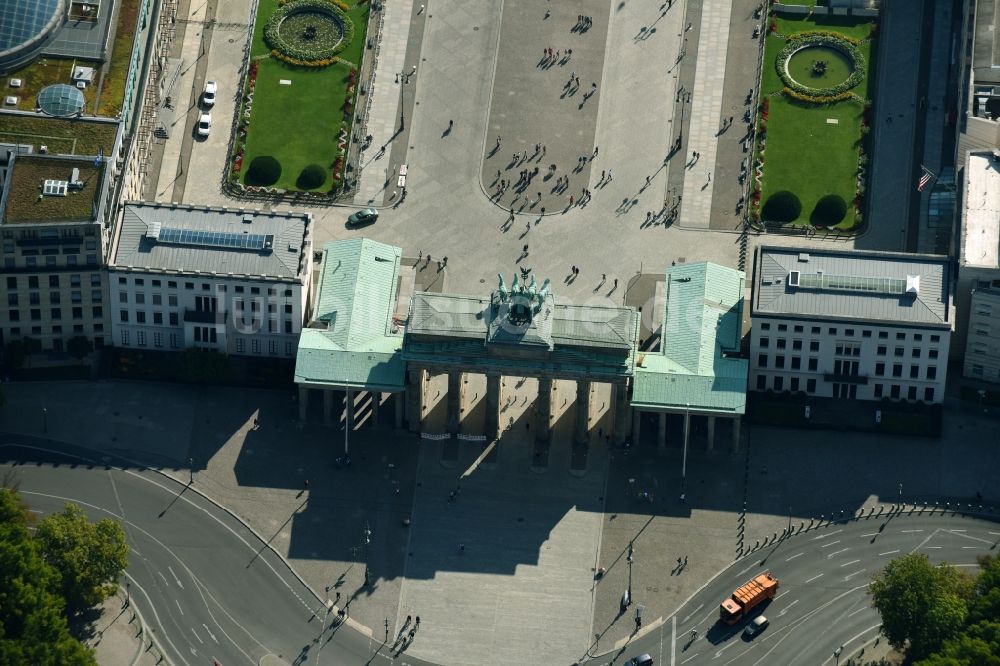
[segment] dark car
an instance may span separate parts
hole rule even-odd
[[[653,666],[654,662],[652,657],[648,653],[632,658],[627,664],[627,666]]]
[[[761,615],[754,618],[746,627],[744,631],[744,635],[747,639],[751,639],[763,631],[768,626],[769,622],[765,616]]]
[[[358,211],[349,216],[347,220],[347,226],[357,226],[374,223],[378,218],[379,214],[377,210],[373,208],[367,208]]]

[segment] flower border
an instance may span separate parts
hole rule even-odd
[[[354,23],[342,9],[328,0],[294,0],[279,7],[269,18],[264,30],[264,40],[268,46],[297,64],[306,64],[323,61],[330,65],[333,57],[344,49],[354,40]],[[283,41],[280,35],[280,26],[288,16],[312,9],[327,14],[341,24],[342,38],[334,47],[315,51],[310,51],[294,47]]]

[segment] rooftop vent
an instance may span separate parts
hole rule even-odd
[[[72,170],[70,179],[68,185],[70,189],[81,190],[83,189],[85,184],[80,178],[80,172],[79,168],[74,167]]]
[[[68,182],[61,180],[45,180],[43,183],[43,194],[50,196],[67,196]]]
[[[798,257],[798,261],[801,262],[808,262],[811,256],[807,253],[799,253]]]
[[[159,238],[161,227],[161,222],[150,222],[147,227],[146,237],[147,237],[155,240]]]
[[[253,222],[253,215],[248,213],[249,214],[244,214],[242,218],[242,222],[245,224],[249,224]]]

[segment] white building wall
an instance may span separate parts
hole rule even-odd
[[[963,366],[963,377],[984,381],[1000,382],[1000,291],[987,290],[974,290],[971,299],[968,321],[967,341]]]
[[[852,324],[836,321],[785,319],[758,315],[754,318],[751,329],[749,391],[801,392],[822,397],[838,397],[865,400],[893,399],[939,403],[944,399],[950,330],[937,328]],[[853,374],[868,381],[852,380],[848,376]]]
[[[107,305],[112,323],[111,345],[123,348],[141,348],[165,351],[177,351],[190,347],[212,349],[226,354],[288,358],[294,357],[304,318],[303,310],[306,288],[302,283],[286,280],[242,279],[234,276],[198,275],[131,270],[113,267],[109,272],[109,301]],[[215,311],[211,312],[213,298]]]

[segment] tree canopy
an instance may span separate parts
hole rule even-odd
[[[914,661],[927,657],[945,640],[955,637],[963,627],[968,611],[966,603],[973,593],[973,578],[954,567],[932,565],[924,553],[912,553],[890,562],[885,569],[875,575],[869,588],[873,606],[880,612],[882,619],[882,632],[894,648],[901,649],[909,642],[908,654]]]
[[[91,651],[73,638],[69,631],[64,613],[64,601],[59,595],[60,573],[44,560],[38,541],[32,537],[28,529],[29,515],[15,491],[0,487],[0,664],[55,664],[96,666],[96,661]]]
[[[92,523],[78,506],[70,502],[62,512],[48,516],[39,524],[36,536],[46,561],[62,573],[61,589],[69,610],[74,612],[97,605],[117,590],[117,581],[127,565],[127,545],[122,525],[108,517]]]

